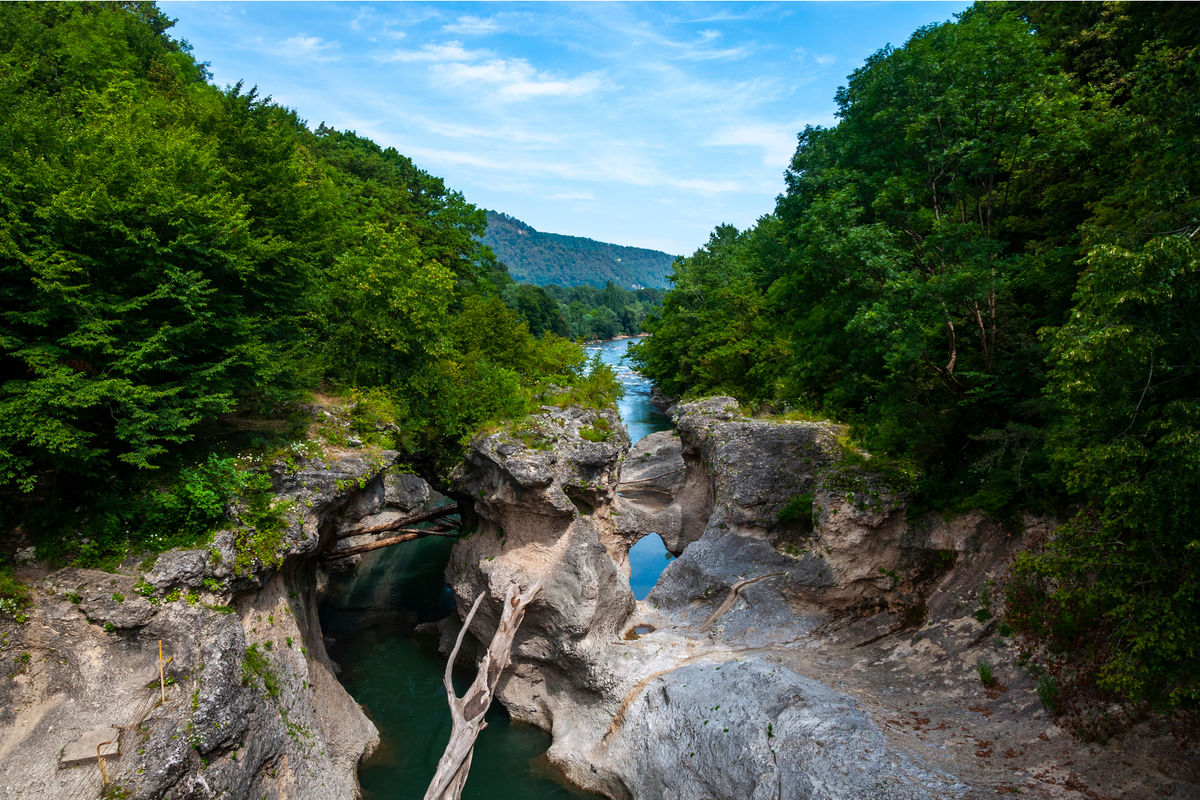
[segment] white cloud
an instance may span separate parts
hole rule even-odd
[[[837,56],[831,53],[825,52],[816,52],[803,47],[795,48],[795,53],[803,59],[814,61],[819,67],[827,67],[835,64],[838,60]]]
[[[506,175],[520,175],[528,179],[543,177],[578,183],[609,184],[642,187],[664,187],[691,192],[708,197],[733,193],[759,193],[772,190],[773,186],[751,179],[686,179],[678,178],[632,153],[596,150],[590,157],[556,161],[548,158],[533,158],[521,159],[504,155],[406,145],[403,150],[416,160],[445,167],[457,166],[490,171]],[[568,195],[586,194],[581,190]],[[590,199],[581,196],[568,199]]]
[[[485,50],[467,50],[458,41],[451,41],[443,44],[426,44],[417,50],[396,50],[389,54],[377,57],[376,61],[384,63],[393,62],[416,63],[438,63],[462,61],[472,61],[484,58],[491,57],[491,53]]]
[[[796,136],[802,125],[786,124],[748,123],[719,130],[702,143],[708,146],[756,147],[762,150],[763,165],[783,167],[789,162],[796,148]]]
[[[590,73],[571,78],[559,78],[537,70],[525,59],[493,59],[477,64],[451,63],[434,65],[436,76],[445,83],[456,86],[485,84],[500,98],[510,100],[521,100],[539,97],[577,97],[594,92],[606,87],[607,83],[599,73]]]
[[[567,201],[596,200],[596,195],[591,192],[565,192],[549,195],[550,199]]]
[[[336,53],[339,43],[325,41],[318,37],[301,34],[297,34],[279,43],[276,54],[292,59],[325,62],[337,60],[340,56]]]
[[[375,34],[380,34],[395,39],[403,38],[406,34],[399,28],[416,26],[431,20],[438,19],[441,15],[432,4],[410,4],[403,6],[392,4],[384,6],[386,13],[381,13],[379,8],[368,6],[362,7],[354,18],[348,23],[351,30]]]
[[[654,23],[635,18],[621,17],[611,18],[607,15],[598,21],[624,37],[629,45],[636,48],[647,46],[657,48],[666,59],[688,61],[739,60],[753,55],[754,50],[748,46],[718,47],[723,35],[719,30],[707,29],[699,31],[693,39],[676,39],[662,33]]]
[[[444,24],[441,29],[448,32],[464,35],[484,35],[496,33],[507,29],[494,18],[485,18],[469,15],[461,16],[456,22]]]

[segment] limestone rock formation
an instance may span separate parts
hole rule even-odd
[[[678,438],[669,432],[648,437],[626,455],[624,437],[589,443],[578,434],[596,427],[599,412],[548,409],[524,431],[494,433],[475,442],[456,478],[463,502],[474,500],[476,532],[456,545],[446,574],[462,609],[483,590],[488,618],[471,632],[486,641],[507,587],[543,581],[545,589],[529,609],[498,696],[517,719],[537,724],[553,734],[548,757],[573,783],[617,800],[762,800],[981,798],[1014,793],[1045,798],[1199,796],[1200,780],[1185,770],[1165,778],[1152,748],[1166,746],[1162,729],[1140,728],[1115,751],[1085,747],[1057,728],[1038,702],[1033,679],[1020,670],[992,615],[1001,600],[991,594],[1022,541],[979,516],[909,523],[902,481],[873,468],[866,454],[845,452],[832,424],[747,418],[730,398],[714,398],[677,407]],[[628,547],[653,531],[678,553],[645,602],[634,603],[628,589]],[[994,671],[992,683],[981,685],[980,662]],[[1029,531],[1049,524],[1030,519]]]
[[[316,609],[317,554],[339,527],[393,507],[411,507],[429,497],[424,481],[387,471],[396,454],[351,451],[272,470],[278,501],[291,509],[275,564],[239,557],[235,531],[219,533],[208,548],[165,552],[142,577],[132,562],[116,573],[71,569],[47,573],[34,584],[36,601],[27,624],[6,628],[0,663],[0,798],[15,800],[96,796],[101,778],[94,758],[60,769],[59,751],[91,729],[112,725],[120,731],[120,754],[106,760],[108,776],[130,798],[174,800],[210,798],[304,798],[308,800],[344,800],[358,795],[356,771],[360,760],[379,742],[376,729],[337,681],[325,649]],[[167,657],[165,703],[159,691],[158,641]]]
[[[681,541],[683,510],[678,498],[684,485],[685,473],[681,442],[676,431],[661,431],[649,435],[638,441],[630,450],[623,461],[615,506],[617,532],[630,546],[647,533],[659,534],[668,549],[677,554],[682,551],[686,543]]]
[[[474,633],[481,639],[493,628],[497,604],[508,586],[542,580],[546,588],[527,612],[509,676],[498,694],[514,716],[547,727],[555,737],[549,755],[575,783],[615,798],[683,798],[814,797],[811,787],[840,787],[841,796],[936,797],[949,783],[890,747],[869,716],[850,712],[853,700],[765,655],[735,652],[708,634],[725,620],[705,623],[739,579],[774,570],[773,578],[815,589],[836,586],[835,573],[816,556],[794,557],[775,550],[778,511],[792,494],[815,486],[818,466],[830,463],[835,442],[829,426],[781,425],[745,420],[722,401],[681,407],[681,442],[670,433],[656,435],[626,459],[618,498],[616,472],[627,443],[621,436],[599,445],[577,438],[597,412],[547,410],[535,425],[554,447],[539,450],[502,431],[476,441],[457,479],[464,496],[473,498],[479,519],[476,534],[456,545],[447,575],[462,607],[480,591],[489,592],[491,615]],[[665,537],[687,546],[648,605],[634,603],[628,587],[627,554],[640,524],[657,527],[687,498],[704,498],[688,508],[694,528],[705,514],[714,521],[689,537],[686,527],[668,530]],[[780,621],[761,614],[756,621],[766,639],[797,627],[785,601]],[[796,475],[790,471],[807,456],[814,465]],[[636,622],[655,632],[640,636],[628,633]]]

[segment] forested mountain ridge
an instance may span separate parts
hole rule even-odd
[[[905,45],[872,55],[836,95],[838,124],[803,130],[775,210],[748,231],[719,226],[703,248],[676,263],[661,314],[647,322],[652,337],[635,347],[642,371],[673,395],[733,394],[743,401],[842,420],[865,447],[912,481],[918,508],[947,512],[981,508],[1017,526],[1022,510],[1050,511],[1068,520],[1048,542],[1023,554],[1008,589],[1008,622],[1026,634],[1045,674],[1051,705],[1074,712],[1079,730],[1103,737],[1107,705],[1119,700],[1140,708],[1200,708],[1200,283],[1200,14],[1197,5],[1157,3],[980,3],[950,22],[919,29]]]
[[[481,241],[491,248],[515,279],[543,286],[553,284],[566,287],[588,285],[602,288],[609,281],[625,288],[647,287],[663,289],[675,257],[655,250],[606,243],[582,237],[540,232],[507,214],[486,211],[487,227]]]

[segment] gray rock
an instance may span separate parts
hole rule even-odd
[[[385,494],[384,500],[386,506],[404,511],[411,511],[421,507],[429,501],[431,494],[431,488],[425,480],[414,474],[390,472],[385,473],[383,479]]]
[[[614,766],[631,797],[709,798],[713,800],[836,800],[847,798],[910,800],[954,797],[960,786],[889,751],[885,737],[853,700],[821,683],[755,657],[734,661],[698,661],[650,679],[610,730],[607,763]]]
[[[1071,737],[1040,735],[1045,726],[1031,681],[1017,669],[1004,670],[1003,682],[1024,686],[1025,697],[982,691],[973,665],[980,659],[1003,664],[1002,646],[969,611],[983,601],[979,586],[1002,575],[1020,544],[975,519],[907,524],[904,493],[860,456],[849,467],[831,424],[749,419],[727,397],[678,407],[679,447],[665,434],[636,448],[615,475],[620,450],[590,449],[577,439],[585,412],[548,409],[529,426],[545,438],[496,434],[474,442],[456,479],[480,518],[476,534],[456,543],[447,574],[463,614],[481,591],[488,598],[471,631],[478,642],[491,638],[499,600],[510,585],[543,581],[544,591],[530,607],[497,694],[514,718],[542,726],[553,735],[547,757],[566,777],[587,789],[621,800],[832,799],[984,798],[1012,792],[1065,800],[1079,796],[1068,784],[1105,786],[1112,797],[1199,796],[1187,777],[1157,788],[1116,768],[1113,754],[1065,744]],[[634,603],[628,593],[628,547],[640,537],[663,530],[681,556],[667,567],[645,603]],[[1162,765],[1136,735],[1121,751],[1153,771]],[[683,480],[645,480],[652,464],[680,463],[685,465]],[[812,497],[812,517],[779,518],[784,508]],[[442,647],[452,642],[453,626],[442,625]]]
[[[209,562],[209,550],[171,550],[158,557],[145,579],[157,589],[168,589],[172,587],[200,587],[204,578],[208,576]]]
[[[108,576],[104,578],[96,578],[83,595],[83,600],[80,607],[90,621],[96,624],[117,629],[132,629],[146,625],[156,613],[156,608],[145,598],[135,593],[133,587],[134,581],[124,576],[119,578]]]
[[[99,790],[95,768],[58,769],[61,747],[100,726],[121,728],[122,749],[105,760],[114,783],[139,800],[234,797],[340,800],[358,796],[357,765],[379,742],[374,727],[337,681],[325,651],[316,608],[316,555],[326,535],[343,524],[345,515],[381,509],[387,494],[381,474],[396,454],[379,455],[351,454],[275,472],[279,498],[292,508],[276,558],[266,563],[238,559],[236,531],[219,532],[207,548],[163,553],[145,576],[70,569],[53,572],[38,584],[28,624],[9,628],[0,655],[5,671],[0,691],[0,799],[19,800],[77,796]],[[10,651],[32,653],[10,677],[6,659]],[[165,655],[165,703],[159,695],[159,642]]]

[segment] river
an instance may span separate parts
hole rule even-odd
[[[444,617],[455,609],[443,575],[453,540],[432,537],[367,553],[353,574],[332,577],[320,611],[323,631],[334,639],[329,654],[343,668],[339,679],[380,729],[381,746],[358,773],[366,800],[421,800],[450,734],[450,719],[441,679],[445,661],[433,643],[412,636],[415,625]],[[577,800],[590,797],[553,780],[540,758],[550,744],[549,736],[535,727],[512,723],[498,702],[488,713],[488,725],[477,741],[470,775],[462,796],[467,800]],[[670,428],[669,420],[649,403],[650,383],[622,361],[631,338],[588,345],[615,369],[626,393],[618,409],[634,441],[652,432]],[[638,599],[645,598],[669,557],[657,536],[647,536],[631,550],[632,586]],[[457,688],[461,694],[469,677]]]

